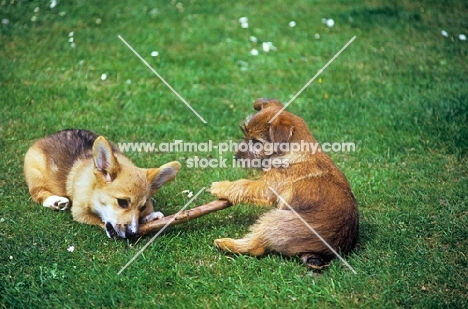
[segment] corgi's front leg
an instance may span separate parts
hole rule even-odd
[[[152,213],[146,216],[141,218],[140,221],[142,223],[146,223],[155,220],[163,218],[165,216],[160,212],[152,212]]]
[[[140,213],[140,223],[145,223],[159,219],[163,218],[164,217],[163,213],[162,213],[158,211],[154,211],[154,209],[151,198],[146,204],[146,206],[145,210]]]

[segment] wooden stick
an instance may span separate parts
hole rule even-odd
[[[227,200],[218,200],[181,212],[176,218],[176,214],[171,215],[163,218],[145,223],[140,225],[138,233],[138,236],[140,236],[159,230],[169,223],[168,227],[169,226],[185,223],[193,219],[203,216],[212,212],[224,209],[233,205]]]

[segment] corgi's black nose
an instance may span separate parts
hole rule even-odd
[[[126,233],[125,234],[126,238],[131,239],[136,237],[137,236],[137,232],[135,231],[130,230],[132,229],[127,229]]]

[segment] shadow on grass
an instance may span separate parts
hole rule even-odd
[[[358,255],[362,252],[366,250],[368,242],[370,244],[372,240],[378,231],[378,229],[377,224],[371,223],[367,221],[363,221],[361,218],[359,229],[359,234],[357,243],[355,249],[351,252]]]
[[[371,29],[384,26],[389,27],[400,23],[404,24],[413,23],[417,23],[421,21],[421,15],[416,12],[412,12],[402,8],[395,4],[391,6],[386,5],[384,6],[372,8],[367,7],[358,9],[356,8],[342,15],[346,19],[352,24],[350,26],[365,29]]]
[[[451,97],[447,97],[440,101],[436,101],[430,100],[422,104],[420,107],[412,116],[420,130],[420,134],[426,139],[432,140],[434,145],[438,148],[446,148],[448,152],[460,156],[468,154],[468,101],[467,97],[468,93],[465,94],[459,93]]]

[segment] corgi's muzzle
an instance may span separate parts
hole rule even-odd
[[[111,238],[118,238],[116,237],[131,239],[136,237],[138,230],[138,225],[135,229],[135,226],[131,225],[124,225],[126,229],[119,229],[120,225],[118,225],[115,229],[111,222],[107,222],[105,225],[106,232],[108,237]]]

